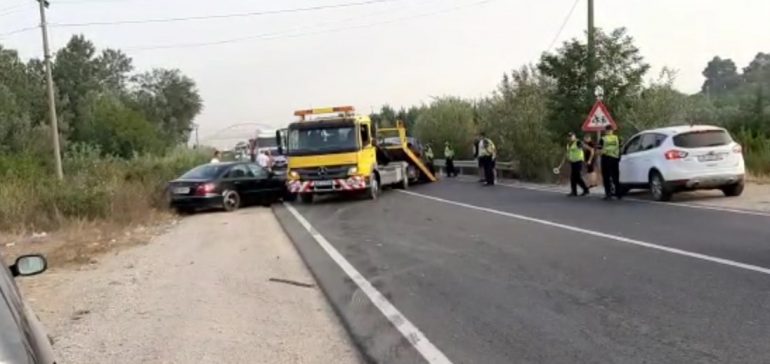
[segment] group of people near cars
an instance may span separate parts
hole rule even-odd
[[[568,134],[568,142],[566,146],[566,154],[559,167],[555,168],[554,172],[558,173],[565,160],[569,161],[570,167],[570,192],[568,196],[573,197],[578,196],[577,186],[582,189],[581,197],[590,194],[590,188],[598,186],[595,166],[598,154],[600,163],[605,194],[605,200],[610,200],[614,197],[621,199],[623,195],[619,180],[620,142],[612,127],[608,126],[597,144],[593,142],[590,134],[585,134],[582,142],[573,131]],[[583,180],[583,170],[587,176],[588,184]]]
[[[274,163],[273,159],[270,155],[268,150],[264,150],[261,152],[255,154],[257,154],[254,161],[261,167],[268,171],[272,169]],[[221,163],[221,153],[219,150],[215,150],[212,158],[209,163]]]

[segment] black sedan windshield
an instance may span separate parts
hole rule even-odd
[[[307,128],[290,130],[288,140],[288,149],[289,155],[305,155],[314,153],[337,152],[343,152],[354,151],[358,149],[358,142],[355,126],[345,126],[343,127]]]
[[[180,179],[213,179],[219,176],[223,172],[226,167],[225,165],[215,164],[205,164],[192,169],[181,176]]]

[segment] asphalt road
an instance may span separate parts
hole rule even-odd
[[[425,362],[424,356],[414,349],[417,338],[404,336],[393,323],[407,318],[452,363],[770,363],[770,217],[629,201],[606,202],[596,199],[569,199],[560,194],[498,186],[490,189],[471,182],[446,181],[415,187],[407,191],[386,191],[378,201],[325,200],[312,205],[291,205],[308,225],[303,226],[286,207],[277,207],[275,212],[364,354],[373,362],[397,363]],[[403,318],[385,317],[317,242],[320,235],[400,312]]]

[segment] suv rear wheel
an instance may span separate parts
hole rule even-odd
[[[656,201],[670,201],[672,196],[671,188],[668,188],[664,179],[659,172],[655,171],[650,173],[649,182],[649,186],[651,193],[653,197]]]
[[[736,197],[741,195],[744,189],[745,185],[744,181],[740,181],[740,182],[722,187],[721,189],[724,194],[729,197]]]

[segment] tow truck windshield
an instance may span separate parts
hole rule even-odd
[[[288,136],[288,151],[287,155],[294,156],[316,154],[320,153],[349,152],[355,151],[359,148],[357,135],[355,126],[342,126],[340,127],[330,127],[308,128],[290,129]]]

